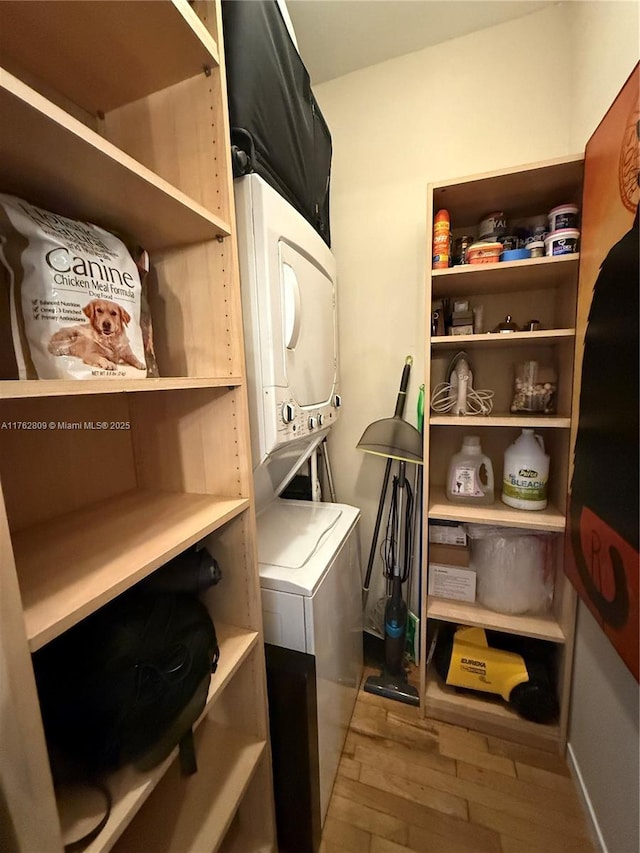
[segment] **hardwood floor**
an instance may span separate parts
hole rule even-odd
[[[591,853],[595,851],[579,797],[565,761],[556,755],[419,716],[419,709],[369,694],[360,690],[328,809],[320,853],[559,853]]]

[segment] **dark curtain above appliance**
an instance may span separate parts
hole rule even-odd
[[[234,176],[255,172],[264,179],[307,219],[330,247],[329,192],[332,146],[330,132],[313,94],[308,73],[292,41],[276,0],[226,0],[222,5],[228,95]]]

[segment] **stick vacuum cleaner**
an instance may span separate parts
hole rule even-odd
[[[357,447],[370,453],[387,457],[387,467],[372,550],[375,546],[390,464],[394,459],[399,462],[398,474],[394,479],[384,550],[385,575],[387,579],[389,596],[385,606],[384,623],[385,662],[380,676],[369,676],[364,687],[365,691],[414,705],[420,704],[418,690],[408,683],[403,663],[404,658],[408,609],[402,595],[402,586],[409,577],[412,555],[413,531],[413,495],[406,474],[406,463],[422,464],[422,437],[419,431],[402,419],[399,413],[401,407],[398,402],[394,417],[374,422],[365,431]],[[406,393],[411,359],[406,358],[399,397]],[[371,558],[364,587],[367,591],[372,562]]]
[[[385,605],[384,618],[384,666],[380,675],[369,677],[365,683],[364,691],[419,706],[419,695],[417,689],[408,683],[404,665],[408,609],[403,597],[402,587],[409,577],[412,554],[413,528],[413,496],[409,482],[406,478],[406,462],[400,461],[398,475],[394,477],[387,538],[385,545],[385,575],[390,583],[390,594]]]

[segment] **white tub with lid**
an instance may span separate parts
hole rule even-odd
[[[577,229],[566,228],[554,231],[547,236],[544,241],[547,256],[554,256],[574,253],[578,251],[578,242],[581,232]]]
[[[556,206],[549,212],[548,217],[550,229],[551,232],[562,229],[569,228],[575,228],[578,224],[578,206],[571,204]]]

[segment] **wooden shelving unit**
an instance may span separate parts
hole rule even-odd
[[[125,381],[111,381],[107,383],[101,380],[87,380],[81,383],[71,380],[45,380],[38,382],[23,380],[9,381],[0,379],[0,400],[40,397],[50,397],[99,394],[146,392],[208,388],[231,388],[242,384],[243,380],[241,376],[227,376],[229,377],[190,378],[148,378],[140,380],[132,379]]]
[[[430,426],[449,426],[463,428],[472,431],[489,427],[502,426],[523,428],[527,427],[540,428],[555,428],[566,429],[571,427],[571,420],[567,417],[543,416],[527,416],[508,414],[501,415],[492,413],[492,415],[469,418],[451,415],[435,415],[430,418]]]
[[[430,716],[455,724],[485,732],[492,735],[522,742],[530,746],[557,752],[562,748],[562,735],[559,725],[542,726],[522,719],[500,698],[462,694],[443,684],[431,669],[427,675],[424,700]]]
[[[459,350],[462,345],[468,348],[489,347],[493,348],[521,346],[525,344],[553,343],[559,341],[575,338],[575,329],[551,329],[542,331],[528,332],[515,332],[506,334],[494,333],[464,335],[434,336],[431,340],[431,346],[435,349]]]
[[[107,3],[13,2],[0,3],[0,192],[15,194],[43,208],[129,234],[151,253],[149,298],[160,374],[159,380],[0,381],[0,422],[28,425],[0,429],[0,585],[3,589],[0,665],[4,687],[0,729],[6,748],[0,780],[19,849],[61,853],[68,815],[58,811],[32,667],[32,654],[150,574],[189,546],[203,539],[222,568],[222,581],[204,596],[216,627],[221,653],[204,712],[196,728],[198,772],[187,780],[180,775],[176,754],[146,773],[127,766],[105,779],[115,801],[107,825],[88,849],[92,851],[178,850],[182,853],[219,850],[273,851],[275,842],[259,581],[256,562],[254,509],[221,17],[218,0]]]
[[[572,423],[573,359],[579,254],[431,271],[428,263],[426,303],[427,307],[426,399],[430,401],[432,388],[448,378],[446,366],[454,354],[463,349],[471,360],[475,388],[494,391],[492,414],[485,416],[456,416],[432,412],[426,422],[424,455],[425,461],[424,518],[428,521],[445,520],[558,534],[553,548],[555,568],[554,598],[548,613],[513,615],[494,612],[479,602],[471,603],[425,596],[422,606],[422,620],[483,627],[504,633],[546,641],[555,645],[556,690],[560,704],[560,717],[555,725],[542,726],[522,719],[501,700],[483,695],[460,694],[443,684],[434,670],[421,668],[422,709],[425,714],[548,749],[563,751],[566,744],[570,676],[576,607],[575,596],[562,571],[562,538],[569,466],[569,440]],[[478,222],[489,210],[504,210],[508,219],[545,214],[554,206],[569,200],[581,201],[582,157],[572,157],[428,186],[427,233],[431,233],[434,213],[441,208],[448,209],[456,233],[473,234]],[[533,428],[542,436],[551,459],[548,508],[535,512],[512,509],[499,500],[504,452],[524,428]],[[460,448],[463,435],[479,434],[483,450],[492,460],[496,485],[495,503],[485,506],[464,506],[447,501],[445,487],[449,458]],[[516,363],[530,359],[555,366],[558,378],[557,414],[544,416],[510,413]],[[482,305],[485,333],[459,336],[430,336],[430,313],[433,299],[468,298],[473,306]],[[490,333],[509,313],[521,326],[534,317],[542,327],[536,332]],[[422,566],[424,590],[428,588],[429,555],[426,548]],[[423,631],[422,661],[426,660],[426,635]]]
[[[466,265],[433,271],[433,297],[458,295],[462,292],[469,295],[496,293],[507,293],[526,289],[530,290],[554,288],[566,280],[568,272],[566,266],[573,268],[576,275],[579,258],[579,252],[572,255],[503,262],[473,266]]]
[[[172,558],[245,511],[249,505],[248,499],[226,499],[208,495],[167,493],[136,490],[17,532],[13,539],[15,561],[20,580],[26,630],[31,650],[35,651],[145,577]],[[42,572],[42,542],[47,542],[47,560],[59,568],[55,573]],[[111,543],[107,548],[96,549],[96,540]]]
[[[449,520],[467,523],[486,524],[552,532],[563,532],[565,528],[565,516],[550,503],[545,510],[533,512],[525,512],[511,508],[500,501],[499,490],[496,494],[496,500],[492,505],[478,506],[457,505],[447,500],[444,487],[432,485],[429,491],[428,518],[434,520]]]
[[[150,252],[206,240],[230,234],[230,224],[198,203],[75,118],[5,71],[0,68],[0,111],[5,129],[0,137],[0,177],[4,191],[29,199],[34,198],[72,218],[98,220],[97,224],[107,227],[125,229],[135,235]],[[38,160],[38,152],[44,146],[50,157]],[[112,187],[112,194],[105,197],[104,186]]]

